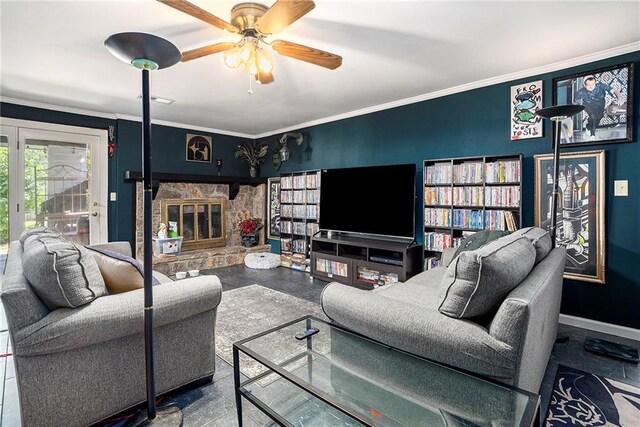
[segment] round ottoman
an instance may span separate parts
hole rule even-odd
[[[254,269],[271,269],[280,266],[280,255],[278,254],[263,252],[259,252],[255,253],[250,253],[245,256],[244,260],[244,264],[248,267]]]

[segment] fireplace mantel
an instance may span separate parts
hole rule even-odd
[[[190,174],[165,173],[159,172],[153,172],[152,177],[153,199],[155,199],[159,186],[159,182],[170,182],[174,183],[178,182],[197,183],[220,184],[227,184],[229,189],[229,200],[234,200],[238,193],[240,185],[250,185],[254,187],[263,184],[267,184],[267,178],[259,177],[237,177],[210,175]],[[141,171],[125,171],[124,178],[127,181],[143,181],[143,176]]]

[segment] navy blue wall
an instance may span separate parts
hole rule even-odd
[[[524,153],[524,180],[523,225],[533,225],[533,155],[550,152],[551,126],[545,122],[545,137],[514,142],[510,142],[508,104],[512,85],[540,79],[544,81],[544,106],[551,105],[551,80],[555,77],[631,61],[636,62],[634,117],[634,141],[638,140],[640,89],[640,51],[573,68],[465,92],[402,107],[302,129],[306,141],[300,148],[290,141],[291,159],[276,172],[267,161],[262,168],[262,176],[276,176],[280,173],[313,169],[415,162],[418,167],[417,190],[422,186],[422,160],[435,158],[516,153]],[[640,228],[637,224],[640,210],[640,166],[640,142],[574,148],[570,151],[606,149],[606,219],[607,283],[603,285],[583,282],[565,281],[562,308],[562,313],[640,329],[640,318],[637,307],[640,300],[640,278],[637,267],[640,263]],[[110,240],[129,240],[131,236],[131,211],[132,184],[123,182],[124,170],[140,170],[140,123],[123,120],[116,121],[12,105],[2,103],[1,116],[105,129],[110,124],[117,124],[117,142],[116,155],[109,163],[109,191],[118,191],[118,202],[109,205]],[[216,174],[215,163],[204,165],[184,161],[184,147],[186,130],[163,126],[153,126],[154,156],[154,170],[162,172]],[[247,165],[233,158],[233,149],[244,139],[212,134],[214,139],[213,158],[224,158],[223,176],[248,176]],[[616,178],[629,180],[629,197],[613,197],[613,182]],[[416,231],[420,239],[422,218],[422,191],[418,191]],[[278,135],[264,139],[272,145]],[[272,241],[275,252],[279,242]],[[200,130],[189,133],[204,134]],[[378,207],[372,207],[372,216]]]
[[[422,160],[450,157],[492,155],[519,153],[524,154],[524,176],[523,225],[534,225],[534,168],[533,155],[551,152],[551,125],[545,122],[544,138],[527,139],[515,142],[510,141],[509,97],[511,85],[542,79],[544,83],[544,107],[552,104],[552,78],[631,61],[635,62],[634,142],[638,140],[640,89],[640,51],[573,68],[482,88],[392,109],[302,129],[306,141],[301,148],[290,142],[291,160],[283,165],[279,172],[355,166],[406,163],[415,162],[418,168],[417,189],[422,188]],[[565,280],[562,306],[562,313],[640,329],[638,305],[640,301],[640,243],[640,215],[640,142],[576,147],[568,151],[606,149],[606,285]],[[616,178],[629,180],[629,197],[613,197],[613,183]],[[423,193],[418,190],[416,235],[421,239]],[[370,214],[375,216],[378,206],[373,206]],[[309,158],[307,140],[312,150]]]

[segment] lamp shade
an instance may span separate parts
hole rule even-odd
[[[557,121],[573,116],[584,110],[585,107],[582,105],[568,104],[570,105],[563,105],[553,106],[537,110],[535,114],[544,118]]]
[[[137,60],[143,60],[150,61],[156,65],[151,69],[160,69],[169,67],[175,64],[181,60],[181,53],[175,45],[168,41],[160,37],[151,34],[139,32],[124,32],[111,35],[106,39],[104,43],[107,49],[117,58],[128,64],[133,64],[139,68],[143,68],[133,62]]]

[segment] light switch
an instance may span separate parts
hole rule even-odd
[[[614,183],[614,196],[628,196],[628,180],[615,180]]]
[[[111,192],[110,195],[110,201],[115,201],[117,200],[117,196],[116,192]]]

